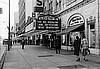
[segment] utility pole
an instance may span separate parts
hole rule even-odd
[[[10,51],[11,42],[10,41],[10,0],[9,1],[9,23],[8,32],[9,30],[8,35],[8,51]]]

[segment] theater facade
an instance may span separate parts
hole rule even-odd
[[[71,46],[72,42],[75,40],[75,36],[77,35],[82,38],[83,35],[85,35],[89,42],[89,46],[91,53],[96,54],[100,54],[100,10],[99,10],[100,8],[99,4],[100,6],[100,4],[99,0],[75,0],[75,3],[69,5],[67,8],[60,11],[56,13],[61,19],[61,23],[63,27],[64,27],[60,33],[56,33],[59,35],[62,35],[62,45]]]

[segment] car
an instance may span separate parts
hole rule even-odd
[[[3,45],[9,44],[8,43],[8,39],[3,39]],[[11,39],[10,40],[11,42]]]
[[[3,39],[3,45],[8,44],[8,39]]]

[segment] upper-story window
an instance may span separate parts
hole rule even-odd
[[[76,1],[77,0],[62,0],[63,2],[62,3],[62,7],[65,8]]]
[[[49,13],[52,13],[53,10],[52,1],[50,1],[49,6]]]
[[[66,0],[63,0],[62,5],[64,9],[66,6]]]
[[[62,10],[61,9],[61,0],[56,0],[56,11]]]

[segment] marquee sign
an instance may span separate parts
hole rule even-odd
[[[71,26],[84,23],[85,21],[84,17],[80,14],[78,13],[76,13],[72,15],[71,14],[70,19],[69,17],[67,24],[68,22],[69,26]]]
[[[39,16],[37,20],[36,18],[36,30],[61,30],[61,20],[57,17],[56,17],[53,15],[41,15],[43,16]]]

